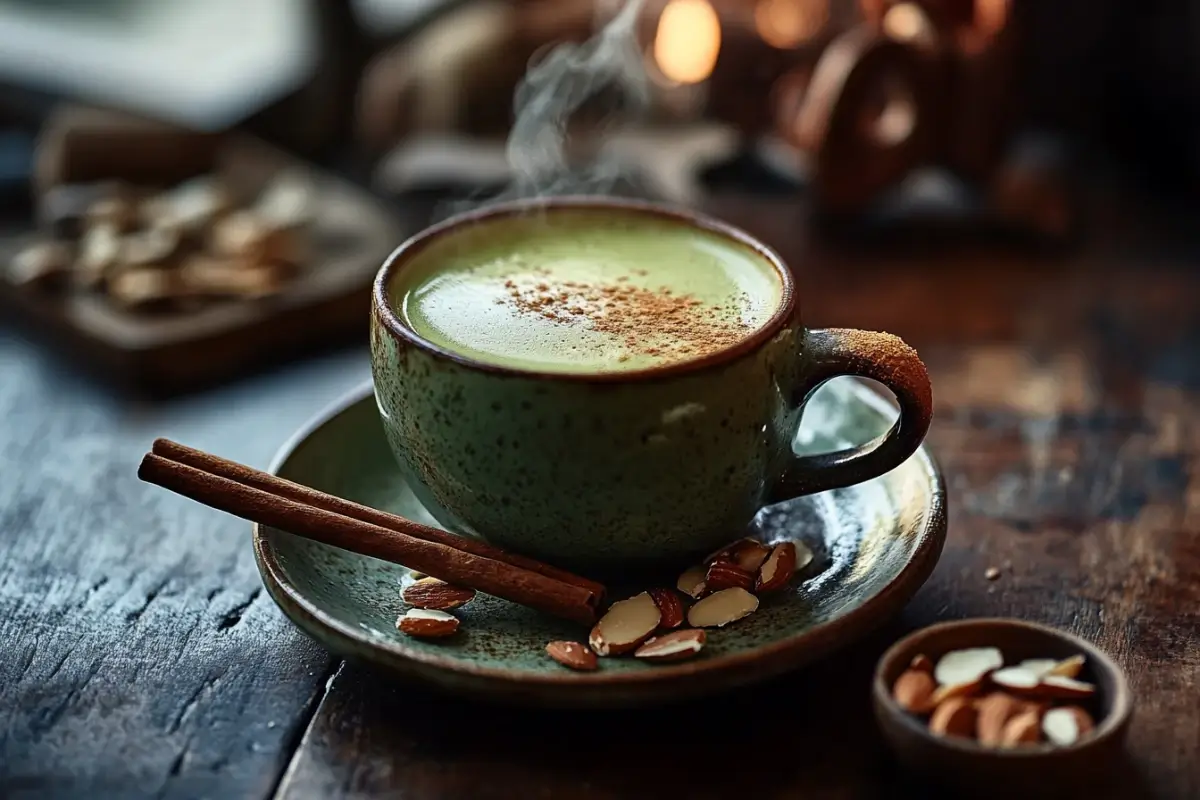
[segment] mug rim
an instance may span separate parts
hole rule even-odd
[[[696,211],[654,202],[623,198],[595,196],[559,196],[507,201],[459,214],[427,227],[405,240],[386,258],[374,281],[372,299],[374,314],[391,335],[438,357],[468,368],[501,375],[577,383],[630,383],[698,372],[733,361],[756,350],[768,341],[796,314],[797,300],[793,276],[780,255],[755,237],[737,227]],[[490,363],[448,349],[426,339],[402,322],[388,300],[388,287],[410,259],[437,240],[452,233],[465,225],[538,211],[549,212],[570,209],[623,211],[662,217],[722,236],[749,248],[773,267],[780,279],[782,292],[778,307],[766,322],[744,339],[700,357],[627,371],[561,372],[514,367]]]

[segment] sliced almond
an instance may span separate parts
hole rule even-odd
[[[998,747],[1002,743],[1005,726],[1009,720],[1028,709],[1026,703],[1010,695],[1000,692],[994,692],[977,701],[976,737],[980,744],[989,747]]]
[[[796,561],[794,569],[794,573],[799,573],[811,564],[815,557],[814,552],[806,545],[802,542],[797,540],[792,540],[796,550]]]
[[[923,671],[932,673],[934,666],[932,661],[925,654],[919,654],[914,657],[910,663],[910,669]]]
[[[461,622],[456,617],[443,611],[430,609],[412,608],[397,619],[397,628],[407,635],[419,638],[439,638],[448,636],[456,632]]]
[[[989,673],[1003,666],[1003,656],[997,648],[986,647],[959,650],[947,653],[938,660],[934,672],[935,678],[939,684],[952,686],[972,684],[980,680]]]
[[[677,581],[676,588],[680,591],[694,599],[699,599],[704,593],[706,588],[705,583],[706,568],[702,566],[698,566],[687,569],[680,577]]]
[[[742,568],[732,561],[718,559],[710,564],[703,582],[709,591],[715,592],[734,587],[738,587],[749,590],[754,586],[755,578],[752,573]]]
[[[733,561],[733,551],[744,539],[733,543],[725,545],[707,555],[701,563],[705,569],[717,560]]]
[[[1060,663],[1053,659],[1028,659],[1020,662],[1017,666],[1022,669],[1032,672],[1040,677],[1049,673]]]
[[[938,686],[933,695],[932,701],[935,705],[939,705],[949,699],[962,697],[967,698],[974,697],[984,688],[984,678],[965,683],[955,684],[945,684]]]
[[[546,652],[552,659],[569,668],[580,671],[591,671],[597,669],[598,663],[596,654],[586,646],[577,642],[565,641],[552,641],[546,645]]]
[[[86,219],[88,226],[111,226],[119,232],[127,231],[136,220],[136,208],[128,197],[117,195],[102,198],[93,202],[87,211]]]
[[[216,258],[205,255],[197,255],[185,259],[180,271],[186,285],[194,292],[201,295],[216,297],[264,298],[281,290],[285,285],[288,278],[289,268],[279,262],[257,262],[224,258]]]
[[[756,574],[771,552],[771,547],[756,540],[747,538],[735,543],[728,551],[729,558],[742,569],[752,574]]]
[[[1001,735],[1000,746],[1004,748],[1011,748],[1026,744],[1032,744],[1040,741],[1040,718],[1037,710],[1026,710],[1007,720]]]
[[[660,612],[660,619],[659,628],[670,629],[678,628],[684,620],[683,604],[678,595],[673,589],[662,588],[647,590]]]
[[[1026,692],[1037,688],[1042,681],[1040,675],[1028,669],[1019,666],[1015,667],[1009,667],[997,670],[990,675],[991,681],[997,685],[1006,689]]]
[[[905,710],[915,714],[925,714],[931,712],[936,705],[931,701],[936,688],[931,672],[910,669],[901,674],[894,684],[892,694],[894,700]]]
[[[219,219],[213,224],[208,233],[208,248],[214,255],[232,257],[240,259],[258,260],[264,258],[267,249],[266,244],[269,237],[269,230],[264,221],[251,210],[237,210]]]
[[[417,608],[447,610],[459,607],[473,599],[477,593],[474,589],[454,585],[429,576],[417,581],[405,588],[402,594],[404,601]]]
[[[71,247],[64,242],[46,241],[32,245],[19,252],[13,259],[8,270],[8,276],[16,285],[36,287],[57,287],[65,282],[70,273],[72,258]]]
[[[1046,712],[1042,719],[1042,731],[1050,742],[1060,746],[1068,746],[1076,743],[1081,738],[1093,730],[1095,724],[1087,711],[1078,706],[1068,706],[1052,709]]]
[[[1066,677],[1071,679],[1077,678],[1083,667],[1085,662],[1085,657],[1082,655],[1077,655],[1058,662],[1046,673],[1050,675]]]
[[[108,294],[110,299],[119,306],[130,311],[145,310],[164,307],[179,296],[177,281],[172,271],[157,267],[139,267],[120,270],[108,278]]]
[[[969,699],[962,697],[956,697],[939,704],[933,712],[929,725],[929,730],[934,734],[940,736],[952,736],[970,738],[973,734],[975,729],[977,712]]]
[[[1089,698],[1095,694],[1095,686],[1091,684],[1066,677],[1057,675],[1048,675],[1042,679],[1037,691],[1040,696],[1055,699],[1084,699]]]
[[[315,187],[311,178],[299,171],[282,171],[266,189],[257,201],[255,209],[262,218],[272,224],[287,228],[297,227],[309,224],[313,219],[315,200]]]
[[[714,593],[697,602],[688,612],[688,622],[694,627],[720,627],[743,618],[757,610],[759,603],[758,598],[741,588],[733,587]]]
[[[591,631],[588,644],[600,656],[619,655],[634,650],[654,633],[661,621],[661,614],[650,593],[644,592],[631,598],[614,603]]]
[[[1063,660],[1049,659],[1028,659],[1020,662],[1019,667],[1035,673],[1040,677],[1050,675],[1074,678],[1078,676],[1085,662],[1085,656],[1077,655]]]
[[[796,571],[797,559],[797,551],[796,544],[791,541],[785,541],[775,546],[770,555],[763,564],[758,574],[756,584],[756,592],[765,593],[777,590],[786,585]]]
[[[686,629],[662,635],[649,640],[635,651],[634,657],[657,662],[677,661],[689,658],[700,652],[706,641],[706,631],[699,629]]]
[[[298,230],[279,227],[255,212],[247,209],[240,209],[215,220],[208,234],[208,248],[212,255],[239,261],[258,262],[280,262],[295,264],[300,263],[304,245],[303,238]]]
[[[89,229],[80,241],[75,264],[75,280],[85,289],[96,289],[103,286],[107,273],[116,266],[120,253],[121,243],[117,229],[109,225],[99,225]]]
[[[197,234],[204,230],[218,217],[228,211],[233,202],[229,192],[216,176],[204,176],[186,181],[168,192],[152,198],[141,204],[140,213],[144,220],[152,222],[168,223],[188,234]]]
[[[122,238],[120,245],[119,261],[130,266],[149,266],[162,264],[173,256],[179,247],[181,241],[177,232],[164,228],[151,228],[146,230],[129,234]]]

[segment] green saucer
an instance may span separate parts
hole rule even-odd
[[[272,528],[254,526],[255,554],[266,588],[287,616],[331,651],[454,691],[505,701],[560,706],[604,706],[644,704],[701,694],[770,677],[823,656],[869,632],[899,610],[931,574],[942,549],[946,527],[944,485],[930,454],[923,448],[901,466],[883,477],[851,488],[816,495],[763,509],[750,533],[763,539],[798,538],[817,555],[787,591],[765,598],[757,613],[724,629],[711,630],[706,648],[695,660],[656,665],[625,658],[601,659],[601,669],[588,673],[571,672],[545,655],[545,643],[559,639],[586,641],[587,630],[483,594],[455,612],[463,621],[451,639],[421,642],[398,632],[394,621],[406,608],[400,592],[410,577],[405,568],[305,540]],[[369,386],[324,413],[283,448],[272,471],[283,477],[430,525],[438,525],[403,482],[388,448]],[[858,382],[843,380],[828,384],[811,399],[796,446],[799,451],[823,452],[862,442],[886,430],[895,416],[887,402]]]

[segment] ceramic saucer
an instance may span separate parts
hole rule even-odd
[[[900,609],[930,575],[943,547],[946,527],[944,487],[940,472],[924,447],[891,473],[863,484],[767,507],[757,516],[751,534],[768,541],[788,537],[803,540],[818,555],[786,591],[765,599],[757,613],[724,629],[710,631],[707,648],[695,660],[657,665],[629,659],[601,659],[601,669],[588,673],[571,672],[545,656],[545,643],[559,639],[586,641],[587,630],[483,594],[458,611],[463,626],[451,640],[419,641],[397,632],[394,621],[405,608],[400,591],[410,577],[407,569],[258,526],[254,530],[255,554],[266,588],[288,617],[333,652],[369,662],[447,690],[513,702],[582,707],[644,704],[691,696],[761,680],[816,659],[866,634]],[[402,481],[388,449],[370,388],[364,387],[316,419],[281,450],[272,471],[283,477],[431,525],[438,524]],[[826,385],[810,400],[796,444],[798,451],[823,452],[864,441],[888,429],[895,415],[888,402],[856,381],[840,380]]]

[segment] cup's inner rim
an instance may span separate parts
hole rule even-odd
[[[677,375],[726,363],[754,350],[773,336],[795,313],[796,295],[791,272],[776,252],[752,236],[733,226],[698,212],[639,200],[589,197],[584,196],[511,201],[456,215],[422,230],[398,246],[385,261],[375,280],[372,301],[377,318],[392,335],[437,356],[474,369],[510,375],[576,382],[631,382]],[[391,304],[391,288],[412,258],[440,239],[453,235],[467,225],[499,222],[504,219],[533,214],[551,214],[568,211],[639,215],[652,215],[676,224],[694,227],[730,240],[746,248],[773,267],[780,282],[781,295],[774,313],[752,333],[728,346],[697,357],[626,371],[556,372],[489,363],[431,342],[404,322]]]

